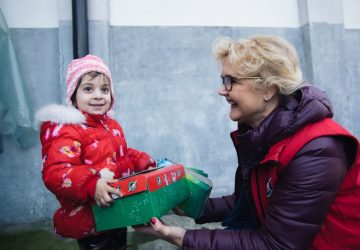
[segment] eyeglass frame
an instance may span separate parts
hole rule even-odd
[[[226,91],[228,91],[228,92],[232,90],[233,83],[237,83],[240,81],[238,80],[247,79],[260,79],[260,77],[236,77],[229,75],[220,75],[221,80],[222,78],[222,83]],[[227,80],[225,79],[230,79],[230,83],[228,82],[224,82]],[[230,84],[230,88],[228,90],[227,86],[229,86]]]

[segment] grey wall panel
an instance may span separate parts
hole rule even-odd
[[[60,102],[65,103],[66,95],[66,84],[65,86],[66,78],[66,69],[69,62],[73,59],[72,28],[72,21],[68,21],[64,20],[66,21],[59,21],[59,27],[58,31],[59,41],[58,40],[59,48],[58,52],[59,60],[59,64],[58,73],[60,77],[58,84],[60,93]]]
[[[12,29],[11,32],[12,38],[14,45],[25,81],[28,86],[32,100],[35,109],[49,103],[60,102],[60,94],[59,83],[60,79],[59,64],[59,44],[58,29]]]
[[[0,207],[0,224],[9,223],[30,222],[45,218],[51,217],[57,203],[50,192],[46,190],[42,182],[41,175],[41,150],[39,140],[35,146],[26,150],[21,149],[13,136],[4,136],[3,139],[4,152],[0,154],[1,169],[0,182],[3,186],[0,190],[0,199],[3,203]],[[25,84],[27,85],[32,102],[33,110],[50,103],[60,103],[60,97],[59,80],[60,76],[59,67],[59,53],[58,34],[57,29],[11,29],[11,35]]]
[[[211,42],[222,33],[221,29],[199,28],[143,27],[112,28],[112,47],[111,58],[117,96],[116,109],[120,121],[124,128],[129,146],[147,151],[156,158],[167,157],[175,161],[205,169],[214,177],[224,173],[226,177],[233,176],[236,161],[228,133],[236,126],[227,119],[228,105],[218,96],[216,91],[219,86],[219,72],[211,54]],[[227,189],[227,182],[220,182],[215,191]]]
[[[221,36],[230,36],[236,38],[257,34],[274,34],[283,36],[295,44],[303,61],[303,55],[301,30],[291,29],[208,27],[113,27],[111,31],[111,58],[116,92],[118,97],[116,105],[117,116],[123,125],[129,145],[147,151],[156,158],[166,157],[182,163],[203,169],[208,172],[215,184],[213,195],[228,193],[233,189],[233,178],[237,164],[235,152],[230,139],[229,134],[237,125],[228,118],[229,106],[217,93],[220,83],[220,76],[219,66],[212,57],[211,47],[214,40]]]
[[[205,27],[110,27],[106,22],[96,21],[90,23],[90,52],[103,57],[108,62],[113,75],[116,95],[115,116],[122,124],[129,146],[148,152],[156,158],[166,157],[185,164],[203,169],[208,172],[215,183],[212,196],[231,193],[233,189],[233,181],[237,161],[229,134],[237,125],[228,118],[229,105],[216,93],[220,85],[219,76],[219,66],[212,57],[211,46],[214,40],[219,36],[245,37],[255,34],[273,34],[282,36],[294,44],[299,54],[304,77],[328,92],[333,103],[336,114],[335,118],[359,136],[360,109],[358,108],[360,101],[360,64],[358,59],[360,54],[360,30],[344,30],[342,25],[310,24],[297,29],[275,28]],[[72,56],[71,33],[71,22],[61,22],[60,29],[12,29],[11,32],[26,84],[28,85],[35,110],[49,103],[63,103],[65,91],[65,69]],[[4,140],[4,153],[0,154],[0,161],[2,166],[0,197],[4,205],[0,207],[0,224],[11,223],[30,222],[50,218],[57,206],[57,201],[44,186],[41,179],[41,150],[39,142],[32,148],[23,151],[12,137],[6,136]]]
[[[346,93],[350,88],[346,72],[347,65],[346,64],[347,60],[345,50],[345,41],[343,25],[316,24],[310,24],[309,29],[308,28],[310,45],[307,52],[311,55],[312,68],[313,76],[313,84],[317,86],[328,93],[330,99],[334,107],[335,119],[341,123],[346,127],[350,126],[350,115],[349,109],[351,106],[346,97]],[[347,94],[351,95],[351,91]]]
[[[3,186],[0,190],[0,197],[2,204],[0,207],[0,224],[27,223],[38,221],[38,220],[51,218],[54,211],[57,205],[57,202],[54,197],[45,187],[41,178],[41,170],[42,166],[41,157],[41,149],[39,143],[35,146],[26,150],[20,149],[18,143],[11,137],[3,136],[4,149],[4,153],[0,154],[1,169],[0,182]]]
[[[109,36],[109,25],[107,21],[89,21],[89,53],[92,54],[96,55],[100,57],[108,64],[110,63],[109,60],[109,55],[111,47]]]
[[[360,41],[360,30],[345,30],[345,37],[343,45],[342,45],[345,52],[345,56],[346,60],[344,62],[345,66],[345,70],[342,74],[343,79],[347,79],[348,83],[348,87],[345,91],[345,96],[342,98],[345,98],[347,103],[345,113],[351,113],[347,116],[349,120],[347,123],[350,123],[349,129],[359,138],[360,136]],[[339,88],[343,88],[340,85]]]

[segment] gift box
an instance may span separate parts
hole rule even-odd
[[[206,173],[201,170],[194,168],[186,167],[185,170],[187,182],[190,190],[190,194],[188,198],[178,206],[186,213],[186,215],[195,219],[201,216],[204,208],[205,203],[209,196],[212,189],[212,184],[211,180],[206,177],[208,177],[207,173]]]
[[[185,174],[184,167],[180,164],[159,168],[154,169],[156,170],[146,171],[121,179],[117,182],[112,184],[113,187],[119,189],[123,195],[121,198],[115,199],[112,205],[108,207],[100,207],[96,205],[93,206],[94,218],[96,227],[96,231],[101,231],[116,228],[124,227],[141,224],[149,222],[151,217],[161,217],[178,205],[188,197],[190,193]]]

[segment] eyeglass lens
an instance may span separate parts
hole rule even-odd
[[[232,77],[229,75],[222,76],[221,74],[222,83],[224,86],[226,90],[230,91],[232,87],[232,84],[234,81],[233,77]]]

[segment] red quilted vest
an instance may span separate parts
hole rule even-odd
[[[321,228],[312,245],[311,249],[317,249],[321,250],[332,249],[360,249],[360,146],[358,140],[345,129],[329,117],[318,122],[310,124],[304,127],[291,136],[282,140],[271,147],[265,159],[260,163],[269,165],[274,167],[259,167],[257,171],[253,171],[252,176],[251,186],[256,208],[262,223],[268,207],[268,198],[271,187],[269,190],[269,179],[275,187],[279,174],[284,166],[285,168],[299,150],[307,143],[315,138],[323,136],[339,135],[349,137],[356,141],[358,145],[356,158],[353,164],[349,169]]]

